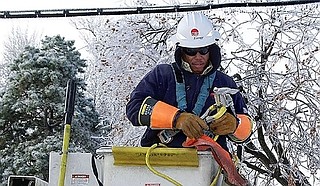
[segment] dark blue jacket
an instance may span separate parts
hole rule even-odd
[[[131,94],[129,102],[127,103],[126,112],[128,118],[134,126],[140,126],[138,122],[138,115],[140,107],[144,99],[148,96],[171,105],[177,107],[176,94],[176,85],[174,73],[170,64],[160,64],[148,73],[143,78]],[[220,48],[216,45],[212,45],[210,48],[210,60],[214,68],[208,75],[216,71],[216,76],[210,91],[212,92],[212,87],[224,87],[237,88],[236,84],[231,77],[217,70],[220,65],[221,59]],[[183,73],[185,82],[187,102],[187,112],[191,112],[197,100],[198,95],[205,76],[191,73],[181,69]],[[145,132],[141,140],[141,146],[149,146],[160,142],[157,134],[162,130],[154,130],[148,127]],[[235,110],[237,114],[245,114],[246,106],[240,93],[239,92],[233,96]],[[174,139],[166,146],[173,147],[182,147],[182,143],[186,140],[186,136],[181,132],[174,136]],[[208,96],[208,97],[200,115],[201,115],[215,102],[213,97]],[[179,46],[175,52],[175,58],[178,65],[181,66],[181,52]],[[218,139],[218,143],[226,149],[226,136],[220,136]]]

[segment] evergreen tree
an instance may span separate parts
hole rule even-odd
[[[61,151],[64,120],[64,110],[66,85],[69,79],[73,79],[76,81],[77,89],[75,105],[75,112],[72,124],[71,131],[70,151],[85,152],[93,152],[97,145],[90,138],[97,130],[96,126],[99,124],[98,114],[94,108],[92,99],[86,98],[84,94],[85,88],[85,82],[79,75],[85,72],[86,62],[81,56],[74,46],[74,41],[67,41],[62,37],[58,35],[53,37],[46,37],[42,42],[41,48],[27,47],[17,59],[16,58],[10,67],[12,72],[9,82],[10,83],[6,92],[2,93],[2,100],[0,100],[0,156],[2,157],[0,161],[0,185],[6,183],[6,180],[9,175],[34,175],[46,180],[48,179],[49,152],[54,151]]]

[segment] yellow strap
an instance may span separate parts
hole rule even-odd
[[[167,180],[172,183],[176,186],[182,186],[182,184],[181,184],[170,177],[164,174],[157,171],[151,166],[150,161],[150,157],[151,151],[157,147],[157,146],[161,146],[166,147],[165,145],[161,144],[154,144],[147,150],[146,157],[146,164],[149,170],[156,175],[161,177]]]

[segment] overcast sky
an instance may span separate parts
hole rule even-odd
[[[74,27],[70,26],[70,18],[32,18],[28,19],[22,18],[24,19],[0,19],[0,56],[3,51],[3,44],[6,40],[10,34],[13,27],[17,28],[26,29],[31,33],[35,31],[43,37],[46,35],[51,36],[59,34],[63,36],[68,40],[74,40],[77,42],[75,44],[78,49],[84,47],[79,38],[79,34]],[[0,11],[12,11],[35,10],[62,9],[87,8],[102,8],[125,7],[134,7],[133,0],[27,0],[29,1],[21,0],[12,0],[8,1],[0,1]],[[148,0],[148,2],[159,5],[168,5],[177,4],[177,2],[183,2],[185,1],[190,3],[194,0]],[[2,61],[0,58],[0,62]]]
[[[13,28],[20,28],[22,32],[28,31],[29,34],[35,33],[43,39],[45,35],[52,36],[59,34],[64,37],[68,40],[75,40],[77,44],[75,44],[78,49],[84,46],[83,45],[80,40],[79,35],[76,29],[70,25],[69,18],[45,18],[37,19],[31,18],[33,19],[0,19],[0,55],[2,54],[3,50],[3,43],[7,41],[7,39],[10,35]],[[2,61],[1,58],[3,57],[0,57],[0,61]]]
[[[29,19],[0,19],[0,56],[3,51],[3,44],[11,33],[13,27],[17,28],[26,29],[31,33],[35,32],[43,37],[46,35],[51,36],[59,34],[63,36],[68,40],[76,40],[76,46],[78,49],[84,47],[80,40],[78,33],[75,28],[72,27],[69,22],[70,18],[31,18]],[[50,0],[52,1],[44,0],[11,0],[9,1],[0,1],[0,11],[9,11],[32,10],[59,9],[84,8],[102,8],[127,6],[132,0],[66,0]]]

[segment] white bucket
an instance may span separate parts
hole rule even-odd
[[[103,173],[103,180],[104,186],[170,186],[174,184],[171,182],[157,175],[150,171],[146,165],[130,165],[122,166],[114,165],[114,160],[111,147],[103,147],[99,149],[98,148],[97,153],[104,156]],[[161,173],[166,175],[178,182],[184,186],[209,186],[217,173],[218,166],[217,162],[213,158],[211,152],[207,151],[198,152],[199,163],[199,167],[163,166],[154,166],[153,168]],[[220,180],[223,178],[221,176]]]

